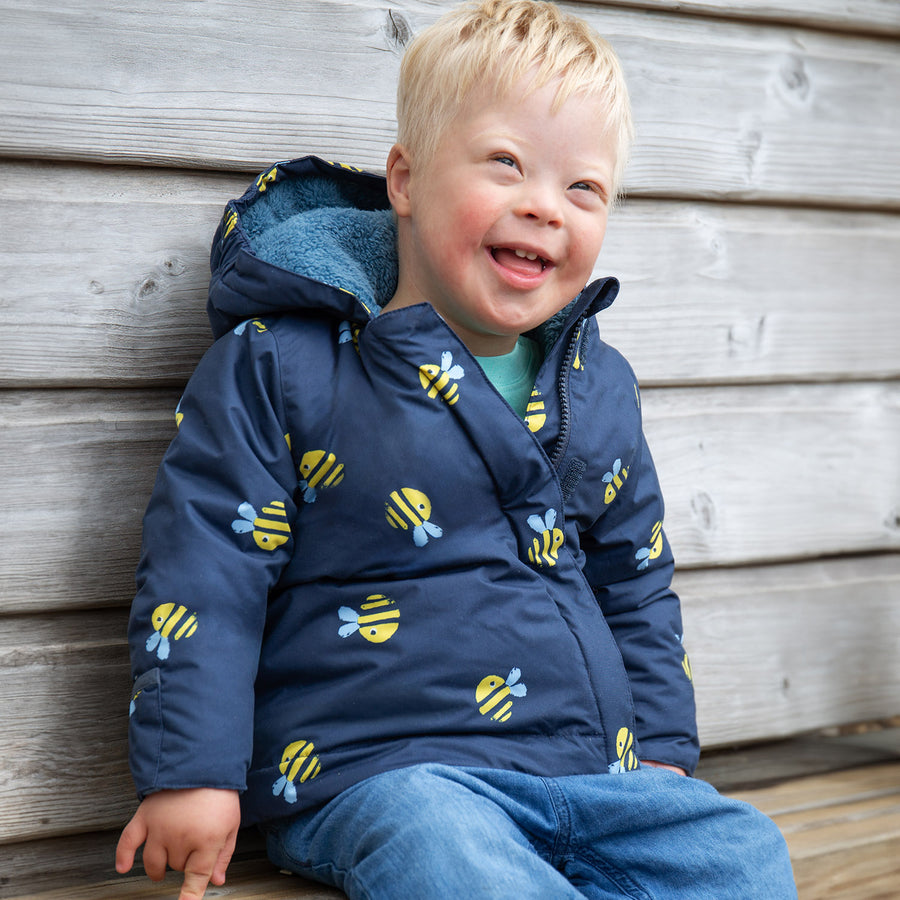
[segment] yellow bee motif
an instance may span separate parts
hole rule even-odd
[[[432,399],[440,395],[448,405],[454,405],[459,399],[459,387],[456,381],[464,377],[465,373],[462,366],[453,364],[452,352],[444,351],[441,356],[440,366],[433,364],[424,364],[419,367],[419,376],[420,382],[428,397]]]
[[[282,774],[273,784],[272,790],[274,797],[282,793],[287,803],[295,803],[297,799],[297,793],[294,781],[299,777],[301,783],[314,778],[319,774],[321,767],[318,756],[313,755],[314,751],[314,744],[305,740],[299,740],[289,744],[285,749],[278,769]]]
[[[335,454],[321,450],[312,450],[305,452],[301,458],[299,469],[301,478],[299,485],[303,492],[303,498],[306,503],[314,503],[317,495],[316,487],[320,484],[322,488],[337,486],[344,478],[344,467],[342,463],[338,463]]]
[[[175,418],[176,428],[179,429],[185,415],[181,411],[181,400],[180,400],[176,407],[175,414]]]
[[[363,170],[357,167],[347,164],[343,163],[339,163],[331,161],[327,161],[329,165],[333,167],[343,169],[352,172],[357,173],[361,173]]]
[[[581,334],[581,330],[580,328],[575,337],[575,340],[578,344],[578,349],[575,356],[573,363],[573,368],[576,370],[583,370],[583,365],[580,359]]]
[[[692,667],[687,652],[685,651],[681,662],[682,668],[689,681],[693,682]],[[683,635],[678,635],[679,643],[683,643]]]
[[[527,520],[529,526],[540,536],[533,538],[532,545],[528,551],[528,558],[533,564],[540,566],[545,563],[549,566],[555,566],[558,559],[558,553],[564,542],[564,534],[562,530],[555,527],[557,512],[552,508],[547,510],[544,519],[537,515],[530,515]]]
[[[624,481],[628,476],[628,468],[621,468],[621,459],[617,459],[613,463],[612,470],[604,474],[602,477],[603,482],[607,483],[604,499],[606,505],[610,504],[615,498]]]
[[[338,331],[338,344],[342,344],[352,342],[355,349],[359,354],[359,344],[358,340],[361,329],[359,325],[348,321],[343,321],[339,324]]]
[[[640,548],[636,553],[635,558],[640,561],[637,566],[637,570],[642,570],[648,567],[650,561],[659,557],[662,551],[663,545],[662,521],[657,521],[654,525],[651,533],[649,546]]]
[[[233,209],[226,212],[224,220],[225,226],[225,230],[223,234],[223,240],[228,237],[231,232],[235,227],[238,221],[238,214]]]
[[[512,668],[505,680],[500,676],[492,675],[483,678],[476,688],[476,701],[479,705],[479,712],[483,715],[489,715],[494,721],[505,722],[510,718],[513,701],[506,698],[510,696],[520,698],[526,696],[527,690],[525,684],[519,682],[521,674],[520,668]]]
[[[233,329],[234,335],[241,336],[247,328],[248,324],[252,324],[260,334],[266,332],[267,328],[265,324],[258,320],[246,320]]]
[[[260,549],[272,551],[286,543],[290,537],[290,526],[288,521],[284,501],[272,501],[270,505],[263,507],[262,514],[268,518],[259,517],[253,506],[248,502],[242,503],[238,508],[238,513],[243,518],[232,521],[233,532],[242,533],[252,532],[255,542]]]
[[[639,762],[633,748],[635,738],[628,728],[623,726],[617,733],[616,744],[616,750],[618,758],[614,763],[609,764],[608,769],[611,774],[621,774],[639,768]]]
[[[346,623],[339,628],[340,637],[345,638],[358,631],[368,641],[375,643],[383,643],[392,637],[398,629],[400,613],[396,606],[395,601],[381,594],[373,594],[366,598],[367,602],[361,604],[362,615],[350,607],[343,606],[338,609],[339,618]]]
[[[413,527],[413,538],[416,547],[422,547],[427,544],[429,537],[440,538],[443,533],[442,528],[431,522],[431,502],[423,492],[410,488],[403,488],[398,491],[393,491],[385,503],[385,517],[392,527],[408,530],[410,523]]]
[[[278,169],[277,166],[260,175],[257,179],[256,184],[257,189],[261,192],[265,191],[270,183],[272,183],[278,178]]]
[[[542,428],[546,421],[545,405],[540,392],[534,388],[526,408],[526,414],[524,419],[530,431],[536,433]]]
[[[159,605],[154,609],[151,618],[154,631],[148,638],[145,645],[148,652],[156,650],[158,659],[163,660],[168,658],[170,651],[170,637],[174,640],[190,637],[196,631],[197,625],[196,615],[192,613],[183,621],[187,608],[182,605],[177,606],[172,602]]]

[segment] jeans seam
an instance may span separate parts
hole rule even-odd
[[[600,871],[630,900],[654,900],[654,896],[649,893],[626,872],[602,856],[593,851],[582,848],[579,853],[572,853],[570,859],[581,859]]]

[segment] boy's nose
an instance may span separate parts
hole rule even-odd
[[[562,209],[560,199],[551,186],[538,183],[524,184],[517,212],[521,215],[538,223],[553,226],[558,226],[562,224]]]

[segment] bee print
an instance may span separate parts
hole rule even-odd
[[[530,431],[536,433],[542,428],[546,421],[545,405],[540,392],[536,389],[533,389],[530,399],[526,407],[525,421]]]
[[[354,323],[347,321],[343,321],[339,323],[338,332],[338,344],[343,344],[351,341],[358,354],[359,352],[359,345],[358,340],[360,332],[360,326]]]
[[[320,773],[321,766],[318,756],[314,755],[314,744],[305,740],[299,740],[290,744],[285,748],[279,766],[279,770],[282,774],[273,784],[272,790],[274,797],[282,793],[287,802],[293,804],[297,799],[297,792],[294,782],[298,777],[301,783],[314,778]]]
[[[576,352],[573,362],[573,369],[578,370],[583,370],[583,364],[580,356],[581,352],[581,330],[580,328],[575,337],[575,341],[578,345],[578,349]]]
[[[662,521],[657,521],[654,525],[651,533],[649,546],[640,548],[636,553],[635,557],[638,561],[637,569],[642,570],[647,568],[650,561],[659,557],[662,551],[663,546]]]
[[[176,429],[180,428],[184,417],[184,415],[181,411],[181,406],[182,400],[180,400],[176,407],[175,413],[175,417]]]
[[[143,691],[139,689],[132,697],[130,701],[129,708],[129,718],[133,715],[136,710],[136,705],[137,699]]]
[[[339,628],[339,637],[346,638],[358,631],[364,639],[373,643],[383,643],[392,637],[398,629],[400,613],[396,606],[395,601],[381,594],[374,594],[366,597],[366,602],[361,605],[362,614],[349,607],[343,606],[338,609],[339,618],[346,623]]]
[[[552,508],[547,510],[543,519],[537,515],[530,515],[527,520],[528,524],[539,536],[534,538],[528,552],[528,558],[534,565],[541,566],[545,563],[549,566],[555,566],[558,559],[558,552],[564,542],[564,534],[562,530],[555,527],[557,512]]]
[[[287,521],[285,505],[283,501],[272,501],[270,505],[263,507],[262,514],[265,518],[260,517],[252,505],[248,502],[242,503],[238,508],[238,514],[242,517],[231,522],[231,527],[236,534],[251,532],[255,542],[260,549],[272,551],[286,543],[290,536],[290,526]]]
[[[614,462],[611,470],[603,475],[602,479],[607,485],[603,502],[607,505],[611,503],[615,498],[624,481],[628,476],[628,469],[621,466],[621,459],[617,458]]]
[[[429,537],[440,538],[443,533],[442,528],[431,522],[431,502],[425,494],[412,488],[402,488],[391,493],[388,501],[385,502],[385,517],[392,527],[407,530],[412,524],[414,544],[418,547],[423,547],[428,543]]]
[[[167,659],[170,652],[170,638],[176,641],[193,635],[197,627],[196,615],[192,613],[185,619],[187,607],[170,602],[158,606],[152,611],[151,620],[154,630],[148,638],[145,645],[148,652],[156,651],[157,657],[161,660]]]
[[[323,488],[337,486],[344,478],[344,467],[342,463],[338,463],[334,454],[323,450],[313,450],[305,452],[301,459],[299,469],[301,478],[299,485],[303,492],[303,498],[306,503],[314,503],[317,495],[316,486]]]
[[[256,328],[257,333],[261,334],[267,331],[266,325],[262,322],[258,320],[246,320],[233,329],[233,333],[238,336],[244,335],[243,334],[249,324]]]
[[[269,184],[274,182],[277,178],[279,173],[277,166],[263,173],[257,178],[256,185],[257,189],[261,192],[265,192]]]
[[[617,733],[616,746],[617,760],[609,765],[608,769],[611,774],[621,774],[639,768],[640,764],[634,751],[634,736],[628,728],[623,726]]]
[[[424,364],[419,367],[419,376],[420,382],[428,397],[433,398],[439,396],[449,405],[454,405],[459,399],[459,385],[455,382],[464,377],[465,372],[462,366],[453,364],[453,359],[450,351],[444,351],[441,356],[440,368],[434,364]]]
[[[526,696],[527,690],[525,684],[519,682],[521,674],[520,668],[512,668],[505,680],[499,675],[489,675],[482,679],[476,689],[475,695],[480,714],[486,716],[490,714],[490,718],[495,721],[504,722],[510,718],[513,702],[509,697],[521,698]]]
[[[691,664],[687,653],[685,650],[681,663],[682,668],[689,681],[693,682],[693,677]],[[679,643],[683,643],[683,634],[678,636]]]
[[[228,237],[237,224],[238,218],[238,214],[233,210],[228,210],[225,215],[224,220],[225,229],[222,238],[223,240]]]

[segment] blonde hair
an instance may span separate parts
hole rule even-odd
[[[618,195],[633,138],[633,128],[628,93],[620,63],[611,46],[583,20],[567,14],[546,0],[482,0],[457,7],[412,39],[402,60],[397,96],[398,141],[414,159],[430,160],[441,138],[474,88],[491,82],[499,97],[505,97],[526,74],[535,72],[528,91],[536,90],[558,78],[560,82],[553,107],[557,109],[575,93],[598,97],[607,109],[607,130],[615,136],[617,147],[613,192]]]

